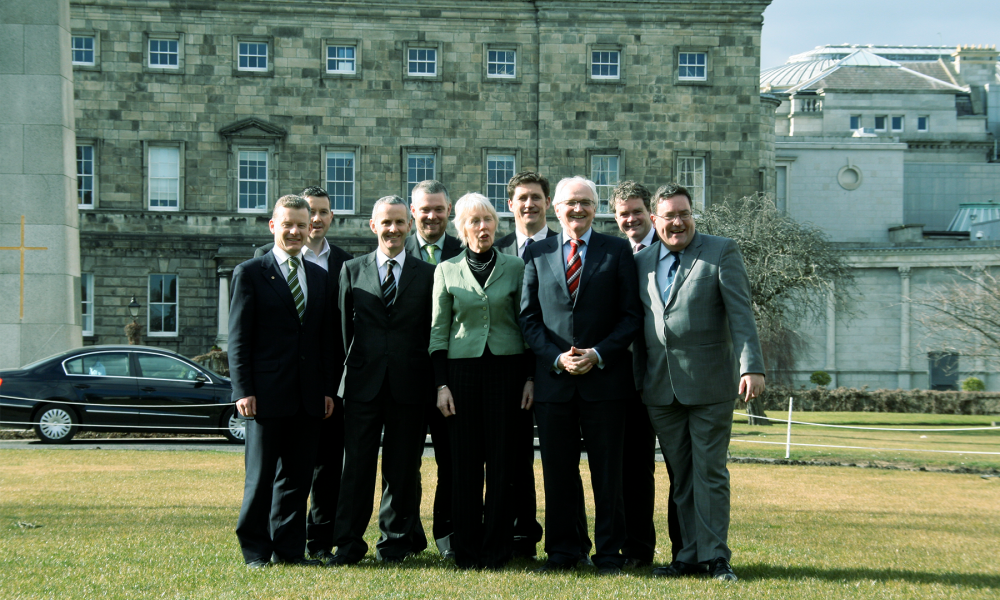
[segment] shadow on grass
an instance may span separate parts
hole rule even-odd
[[[957,585],[980,588],[1000,588],[1000,575],[973,573],[936,573],[902,569],[880,568],[852,568],[830,569],[802,566],[780,566],[760,563],[744,564],[737,567],[740,578],[745,581],[785,579],[790,580],[813,578],[832,582],[855,581],[900,581],[919,584]]]

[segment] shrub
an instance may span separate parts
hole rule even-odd
[[[831,376],[827,372],[823,371],[816,371],[811,374],[810,378],[810,382],[818,386],[824,387],[830,384],[832,380]]]
[[[788,410],[788,397],[794,397],[795,409],[803,411],[839,411],[876,412],[987,415],[1000,414],[1000,393],[980,391],[938,391],[917,389],[911,390],[871,390],[866,387],[860,389],[842,387],[831,389],[818,388],[800,389],[778,386],[768,386],[760,398],[765,410]]]
[[[986,390],[985,384],[981,379],[974,377],[970,377],[962,381],[961,388],[962,390],[968,392],[981,392]]]

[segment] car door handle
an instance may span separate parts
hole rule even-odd
[[[156,388],[150,387],[145,387],[140,389],[143,391],[146,392],[152,392],[156,391]]]
[[[81,384],[74,384],[74,387],[78,389],[87,389],[90,387],[89,385],[80,383]]]

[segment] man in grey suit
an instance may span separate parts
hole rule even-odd
[[[411,219],[403,198],[389,195],[376,201],[369,226],[378,237],[378,250],[345,263],[339,277],[339,302],[346,355],[344,385],[345,457],[334,535],[337,550],[329,565],[357,564],[368,551],[363,535],[369,523],[379,455],[379,441],[382,436],[382,496],[378,524],[382,535],[376,545],[376,559],[394,564],[426,548],[426,538],[420,520],[420,466],[426,432],[425,410],[435,399],[433,370],[428,352],[431,320],[434,266],[408,257],[403,250]]]
[[[738,394],[749,400],[764,390],[764,365],[751,303],[749,280],[737,244],[730,239],[696,233],[690,195],[685,188],[671,183],[656,190],[653,219],[660,240],[636,255],[640,299],[644,309],[644,325],[634,346],[636,386],[641,392],[665,459],[674,472],[674,500],[679,516],[684,546],[671,564],[654,570],[654,576],[675,577],[707,573],[724,582],[738,579],[730,566],[731,551],[727,543],[730,508],[730,486],[726,461],[732,426],[733,401]]]
[[[413,218],[414,233],[406,238],[405,249],[408,256],[435,266],[458,255],[462,249],[461,241],[445,232],[452,207],[447,188],[438,180],[424,180],[412,189],[410,210]],[[447,422],[433,402],[427,409],[426,419],[434,451],[437,473],[433,512],[432,532],[439,551],[444,558],[454,558],[450,540],[453,529],[451,518],[452,508],[452,452]]]

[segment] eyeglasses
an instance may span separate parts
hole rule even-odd
[[[593,201],[587,200],[568,200],[561,203],[571,209],[575,209],[582,208],[586,209],[593,208],[595,205]]]
[[[689,211],[685,211],[680,213],[669,213],[665,215],[653,214],[652,216],[656,218],[663,219],[669,221],[677,221],[675,220],[687,221],[691,219],[693,215],[693,213]]]

